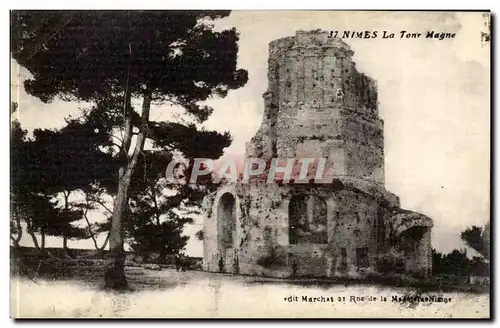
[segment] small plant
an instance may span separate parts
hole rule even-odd
[[[405,262],[404,255],[399,251],[393,248],[392,248],[386,253],[381,255],[376,258],[376,268],[378,272],[386,274],[395,273],[401,273],[405,272],[406,267]]]
[[[269,268],[281,262],[282,260],[279,255],[277,251],[277,246],[273,246],[269,248],[268,247],[268,251],[266,255],[262,256],[257,259],[257,264],[265,268]]]

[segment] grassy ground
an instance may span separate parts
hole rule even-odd
[[[96,257],[97,252],[90,250],[72,250],[72,258],[68,258],[61,249],[49,249],[47,253],[43,254],[32,248],[12,249],[11,262],[11,268],[12,276],[19,276],[33,280],[42,279],[53,281],[71,281],[99,286],[104,283],[104,260]],[[469,284],[467,279],[462,279],[458,277],[440,276],[431,277],[424,280],[398,275],[373,275],[362,280],[343,278],[328,279],[305,277],[294,279],[281,279],[275,278],[235,276],[229,275],[235,279],[239,279],[248,284],[263,284],[267,283],[317,287],[325,287],[340,285],[370,285],[374,285],[409,288],[418,292],[460,292],[478,294],[485,294],[490,292],[489,284],[481,285],[477,284],[473,285]],[[126,261],[125,271],[131,289],[161,289],[172,284],[168,279],[167,281],[161,271],[148,269],[149,265]],[[197,275],[193,274],[183,274],[188,277]],[[168,266],[162,266],[163,270]],[[212,274],[215,278],[218,274]]]
[[[125,269],[131,290],[121,293],[104,290],[104,261],[86,253],[78,254],[76,259],[63,258],[55,251],[50,253],[56,257],[41,256],[38,252],[24,251],[11,258],[11,312],[13,317],[30,318],[79,317],[88,318],[111,317],[144,318],[211,318],[215,317],[284,318],[342,318],[443,317],[484,318],[489,316],[489,295],[466,292],[447,292],[411,287],[401,281],[387,278],[379,281],[359,281],[344,279],[333,280],[300,278],[296,279],[285,279],[212,273],[190,270],[178,273],[174,268],[163,267],[159,270],[148,269],[145,265],[129,262]],[[394,302],[391,297],[411,296],[434,295],[451,299],[450,303],[434,303]],[[335,298],[335,302],[309,303],[301,300],[305,297],[326,297]],[[386,297],[387,301],[381,302],[381,297]],[[286,301],[291,297],[297,297],[292,301]],[[376,303],[369,298],[378,298]]]
[[[36,282],[39,280],[50,281],[68,281],[102,287],[104,283],[104,260],[98,259],[68,259],[37,257],[28,259],[11,259],[11,276],[23,278]],[[130,286],[134,289],[151,289],[168,287],[168,282],[163,279],[157,270],[149,270],[139,265],[125,266],[125,272]]]
[[[102,288],[102,275],[97,275],[90,271],[82,271],[76,276],[40,277],[31,280],[25,277],[11,279],[11,316],[21,318],[165,318],[437,318],[489,318],[489,295],[485,294],[476,295],[468,293],[428,293],[422,294],[403,288],[364,285],[326,284],[319,281],[306,284],[299,280],[289,281],[260,277],[237,276],[197,271],[178,272],[170,268],[154,271],[138,267],[134,268],[126,268],[129,283],[133,290],[122,293],[107,291]],[[394,302],[393,297],[417,296],[424,297],[428,295],[448,299],[448,303],[438,302]],[[304,298],[332,299],[334,301],[304,301]]]

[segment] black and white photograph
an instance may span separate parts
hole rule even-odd
[[[15,319],[87,318],[194,319],[320,318],[339,319],[490,319],[491,142],[491,15],[490,11],[180,10],[10,10],[10,316]]]

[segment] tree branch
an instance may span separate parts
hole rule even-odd
[[[151,192],[151,198],[152,198],[155,209],[155,213],[156,221],[157,225],[160,226],[160,217],[158,204],[156,198],[156,194],[154,188],[156,186],[153,186],[150,188]]]
[[[141,121],[141,125],[130,164],[129,169],[131,172],[135,167],[138,161],[139,156],[143,149],[146,137],[148,133],[149,128],[148,123],[149,125],[149,119],[150,109],[152,97],[152,92],[149,88],[145,92],[143,101]]]
[[[122,150],[125,157],[128,161],[128,153],[131,142],[133,129],[132,118],[132,113],[131,96],[130,91],[127,90],[125,94],[125,104],[124,113],[125,117],[124,122],[124,134],[122,146],[120,149]]]
[[[37,250],[41,250],[41,249],[35,234],[34,231],[33,226],[31,222],[31,220],[29,220],[28,223],[27,231],[28,233],[32,238],[34,245],[35,246]]]
[[[103,244],[100,249],[102,251],[104,250],[108,243],[110,238],[110,232],[108,232],[107,236]]]
[[[83,217],[84,217],[87,224],[89,233],[94,243],[96,249],[99,249],[97,242],[91,227],[91,224],[87,216],[88,209],[86,208],[84,212]]]
[[[97,198],[92,200],[100,205],[111,214],[113,214],[113,211],[108,208],[104,203],[105,202],[101,202],[103,201],[101,200]]]

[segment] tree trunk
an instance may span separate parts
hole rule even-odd
[[[11,238],[13,242],[13,246],[15,247],[19,247],[19,243],[22,238],[23,231],[22,229],[21,222],[20,218],[16,215],[15,217],[16,227],[17,236],[13,238],[11,234]]]
[[[105,240],[102,246],[100,248],[99,246],[96,238],[93,231],[92,232],[92,227],[90,222],[87,216],[87,212],[88,210],[86,209],[83,215],[88,227],[89,234],[94,244],[94,246],[97,251],[97,255],[99,258],[103,258],[104,256],[105,249],[109,241],[110,236],[110,232],[108,232]]]
[[[125,120],[125,135],[124,146],[121,152],[122,156],[126,156],[126,161],[122,161],[122,165],[119,170],[119,174],[118,189],[114,205],[111,226],[109,242],[109,252],[107,256],[105,271],[105,287],[113,289],[124,289],[128,287],[124,269],[125,256],[124,245],[124,221],[128,204],[129,195],[128,194],[131,178],[136,167],[139,156],[143,149],[146,136],[148,132],[148,126],[151,100],[152,96],[150,91],[146,91],[144,96],[142,110],[141,125],[132,156],[128,159],[128,149],[130,144],[132,128],[131,115],[128,115]],[[129,107],[130,103],[125,106]]]
[[[109,241],[110,236],[110,232],[109,231],[104,242],[102,246],[100,248],[97,242],[96,236],[95,236],[93,231],[92,230],[92,226],[89,220],[87,214],[88,210],[87,208],[84,212],[83,216],[87,224],[87,229],[88,227],[89,234],[94,244],[95,249],[97,250],[100,255],[99,255],[100,257],[103,253]],[[111,210],[110,213],[112,214]]]
[[[87,213],[88,209],[85,209],[83,216],[87,224],[88,231],[91,238],[94,244],[94,248],[95,246],[96,250],[99,250],[99,245],[98,247],[97,241],[92,230],[92,227],[90,222],[87,216]],[[88,205],[88,200],[87,203]]]
[[[33,231],[28,231],[28,232],[32,238],[34,245],[37,250],[41,250],[41,249],[36,236]]]
[[[12,233],[10,237],[12,241],[12,246],[15,247],[19,247],[19,240],[18,242],[17,238],[13,237]]]
[[[63,235],[63,250],[67,258],[71,258],[71,256],[68,245],[68,237],[66,234],[66,232],[64,232]],[[69,196],[71,192],[69,190],[68,192],[64,191],[63,192],[63,193],[65,201],[65,212],[68,213],[69,211]],[[67,222],[68,227],[67,228],[69,229],[71,225],[70,222]]]
[[[33,241],[35,248],[40,251],[41,249],[36,236],[34,232],[33,228],[29,222],[28,224],[27,231],[28,233],[31,237]]]
[[[105,249],[108,244],[110,237],[110,232],[108,232],[108,233],[105,240],[103,244],[100,248],[98,246],[97,249],[98,250],[97,253],[98,254],[97,256],[102,259],[106,255],[105,253]]]
[[[104,251],[109,241],[110,237],[110,232],[108,232],[107,236],[103,244],[99,249],[99,250]]]
[[[41,230],[41,237],[40,250],[43,251],[45,250],[45,231],[43,227]]]
[[[68,237],[65,235],[63,235],[63,247],[64,253],[66,258],[70,259],[72,258],[72,254],[70,248],[68,246]]]
[[[105,285],[107,288],[118,289],[123,289],[127,287],[127,283],[124,270],[124,266],[125,254],[123,245],[124,241],[123,230],[125,211],[128,201],[128,189],[131,178],[126,175],[121,175],[121,181],[120,181],[112,218],[112,224],[110,232],[110,250],[108,255],[108,259],[105,276]]]

